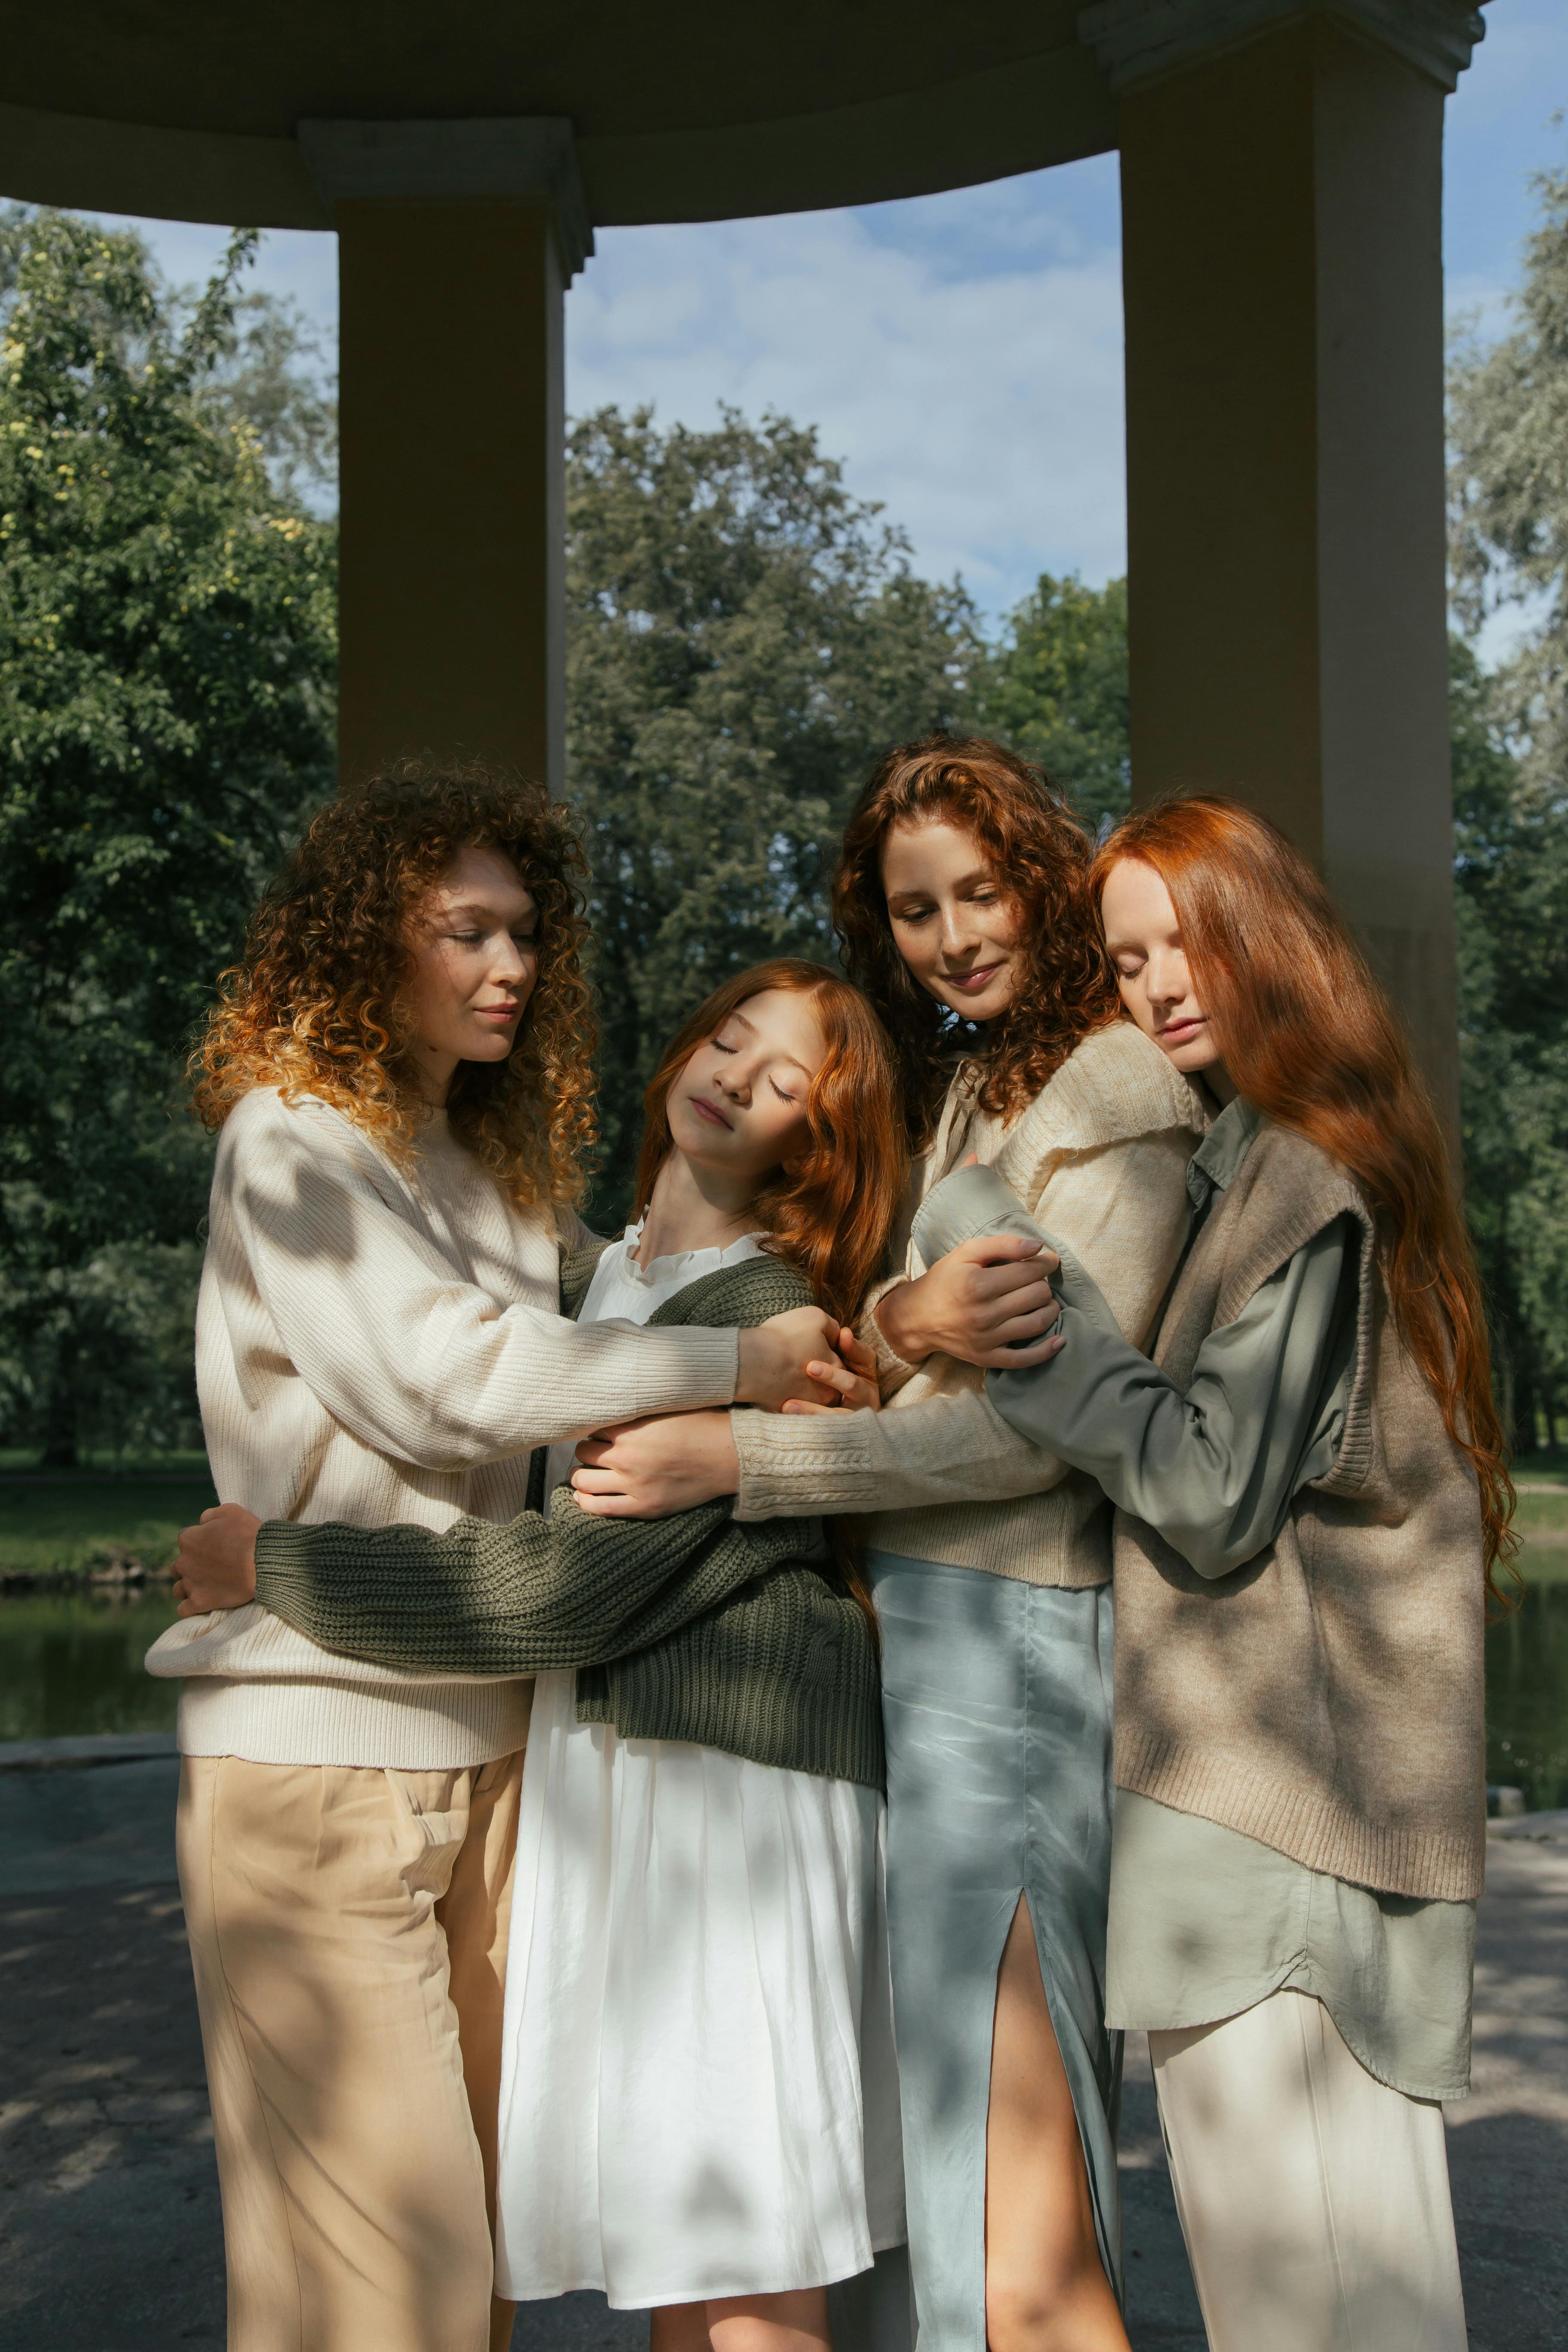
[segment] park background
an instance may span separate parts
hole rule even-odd
[[[172,1694],[140,1677],[141,1652],[171,1612],[156,1577],[178,1526],[207,1500],[189,1343],[211,1147],[184,1108],[183,1056],[259,887],[333,777],[335,240],[8,210],[0,219],[0,1739],[167,1727]],[[593,856],[604,1138],[594,1213],[619,1217],[643,1079],[659,1045],[713,979],[767,953],[830,955],[822,883],[848,800],[886,743],[938,724],[994,731],[1044,763],[1094,824],[1124,809],[1129,793],[1117,161],[1108,157],[934,198],[760,221],[607,231],[568,308],[568,782]],[[1452,708],[1467,1203],[1490,1297],[1499,1383],[1521,1484],[1523,1605],[1491,1633],[1491,1775],[1541,1808],[1568,1803],[1568,26],[1552,0],[1510,0],[1448,108],[1445,244],[1451,316]],[[453,352],[454,430],[461,430],[461,352]]]

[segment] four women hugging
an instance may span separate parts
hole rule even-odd
[[[832,893],[847,980],[786,960],[727,981],[672,1041],[648,1089],[633,1226],[606,1244],[574,1212],[592,1119],[578,854],[563,813],[535,791],[477,775],[395,774],[325,810],[261,907],[202,1055],[199,1105],[220,1134],[196,1351],[218,1509],[181,1540],[182,1616],[149,1664],[182,1680],[179,1857],[216,2120],[235,2352],[475,2352],[509,2340],[514,2303],[589,2287],[652,2314],[653,2352],[1126,2352],[1115,2147],[1122,2029],[1147,2029],[1181,2220],[1215,2352],[1458,2352],[1466,2342],[1438,2101],[1466,2088],[1474,1906],[1482,1872],[1482,1617],[1510,1502],[1476,1286],[1436,1124],[1393,1013],[1309,866],[1263,819],[1211,796],[1133,815],[1098,851],[1042,776],[994,743],[933,738],[887,756],[851,815]]]

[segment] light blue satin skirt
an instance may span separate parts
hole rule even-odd
[[[985,2352],[984,2278],[985,2138],[997,1969],[1020,1895],[1027,1897],[1049,2010],[1077,2112],[1104,2267],[1120,2300],[1122,2293],[1121,2225],[1115,2156],[1122,2047],[1103,2023],[1112,1790],[1112,1599],[1110,1586],[1083,1591],[1042,1588],[991,1574],[874,1551],[868,1561],[881,1632],[889,1806],[888,1897],[912,2277],[921,2352]]]

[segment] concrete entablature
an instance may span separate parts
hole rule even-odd
[[[146,0],[132,13],[63,0],[11,24],[0,75],[0,186],[7,196],[171,217],[338,230],[342,291],[342,515],[341,758],[350,777],[402,751],[478,751],[563,780],[563,295],[601,224],[710,219],[917,195],[1121,149],[1127,354],[1130,602],[1134,793],[1222,790],[1267,811],[1318,861],[1405,1010],[1439,1105],[1457,1132],[1458,1092],[1445,636],[1441,178],[1443,107],[1485,26],[1470,0],[802,0],[787,13],[721,12],[705,0],[575,8],[456,0],[434,21],[424,0],[325,9],[315,0],[259,0],[241,13],[194,0]]]

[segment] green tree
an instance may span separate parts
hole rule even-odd
[[[162,1298],[188,1280],[211,1162],[207,1146],[178,1105],[181,1049],[302,805],[331,787],[335,629],[333,533],[269,478],[261,436],[236,410],[222,376],[244,360],[236,282],[255,240],[242,234],[194,309],[160,289],[138,239],[59,215],[11,215],[0,224],[0,1000],[7,1048],[0,1066],[0,1330],[12,1424],[43,1439],[49,1461],[70,1464],[80,1436],[125,1425],[113,1405],[161,1362]]]
[[[714,431],[657,430],[650,411],[604,410],[572,428],[568,468],[569,788],[588,830],[604,1042],[602,1063],[605,1172],[597,1213],[607,1218],[623,1208],[644,1086],[657,1055],[700,996],[732,970],[780,952],[831,960],[824,884],[847,808],[877,756],[895,740],[959,719],[980,650],[968,599],[911,574],[905,539],[844,490],[840,466],[820,454],[815,433],[773,416],[753,427],[729,411]]]
[[[980,679],[976,698],[977,723],[1043,767],[1092,826],[1118,820],[1129,808],[1131,775],[1126,581],[1114,579],[1102,589],[1086,588],[1075,574],[1060,579],[1046,572],[1032,593],[1009,614],[1003,637]]]
[[[1530,780],[1547,792],[1561,793],[1568,778],[1568,171],[1534,174],[1541,224],[1526,243],[1524,282],[1514,300],[1514,329],[1494,343],[1461,342],[1451,364],[1449,383],[1451,556],[1458,613],[1472,634],[1489,612],[1510,602],[1535,608],[1538,615],[1497,676],[1493,701]]]
[[[1460,998],[1462,1109],[1468,1215],[1485,1277],[1493,1328],[1499,1395],[1521,1451],[1531,1446],[1539,1425],[1553,1444],[1558,1403],[1568,1382],[1568,827],[1561,803],[1541,792],[1509,743],[1495,707],[1500,692],[1468,645],[1454,642],[1451,672]]]
[[[1542,1421],[1550,1438],[1568,1373],[1568,171],[1536,175],[1540,223],[1529,241],[1511,331],[1489,346],[1461,341],[1450,372],[1451,549],[1457,610],[1472,633],[1500,604],[1524,604],[1528,623],[1511,656],[1489,677],[1466,648],[1455,656],[1453,703],[1468,1211],[1487,1274],[1497,1334],[1500,1391],[1522,1449],[1531,1445]]]

